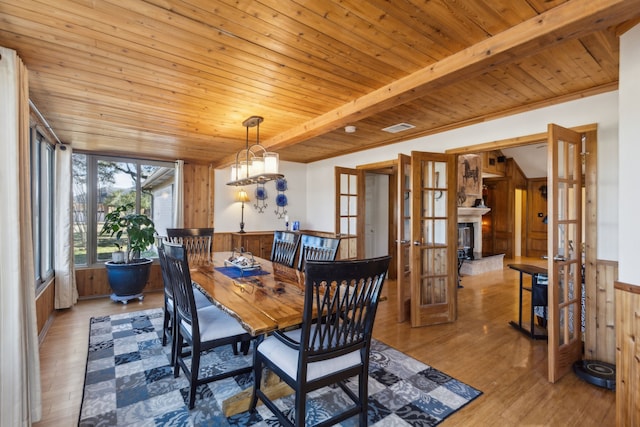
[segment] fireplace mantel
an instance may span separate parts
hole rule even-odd
[[[470,222],[481,221],[481,216],[489,212],[492,208],[484,207],[486,208],[476,207],[458,207],[458,223],[465,222]],[[469,217],[476,218],[472,221],[468,221],[464,219]]]
[[[484,208],[478,207],[458,207],[458,223],[474,223],[474,253],[481,255],[482,253],[482,216],[489,212],[492,209],[485,207]]]

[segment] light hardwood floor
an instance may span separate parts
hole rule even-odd
[[[506,269],[481,275],[462,277],[463,288],[458,290],[458,320],[451,324],[412,329],[407,323],[396,323],[394,281],[387,282],[385,292],[389,299],[380,303],[374,330],[374,337],[482,391],[483,395],[447,419],[443,426],[615,426],[615,393],[583,382],[571,373],[554,385],[547,382],[546,342],[531,340],[509,326],[508,322],[517,318],[518,278],[517,271]],[[84,300],[71,309],[59,312],[40,347],[43,395],[43,420],[34,426],[77,426],[86,361],[89,317],[162,306],[162,293],[147,293],[144,302],[132,302],[125,306],[106,299]],[[541,263],[537,260],[517,260],[517,262]],[[505,260],[505,265],[514,260]]]

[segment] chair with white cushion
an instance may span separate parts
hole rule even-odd
[[[161,243],[158,247],[158,255],[162,273],[164,293],[164,309],[163,330],[162,345],[166,346],[169,341],[171,344],[171,365],[174,366],[175,362],[175,357],[174,353],[175,349],[174,335],[176,317],[175,312],[175,307],[173,291],[165,255],[164,247]],[[197,289],[194,289],[194,297],[197,309],[213,306],[210,300],[201,292]],[[237,352],[235,345],[234,352]]]
[[[368,393],[367,389],[370,342],[379,296],[388,270],[390,256],[371,259],[328,262],[324,261],[308,261],[305,266],[305,303],[301,328],[290,331],[277,331],[259,343],[254,354],[254,379],[255,383],[250,410],[255,410],[258,398],[276,415],[280,423],[289,426],[304,426],[308,394],[314,390],[336,383],[353,402],[346,410],[322,421],[322,425],[332,425],[355,415],[359,415],[358,426],[367,426]],[[265,366],[295,390],[294,423],[290,421],[287,417],[266,395],[261,388],[262,371]],[[357,395],[344,381],[352,377],[357,377]]]
[[[189,409],[193,409],[195,402],[195,393],[198,386],[203,384],[241,374],[251,372],[252,368],[248,366],[200,377],[200,358],[202,353],[217,347],[229,344],[233,345],[237,342],[249,342],[251,338],[236,319],[214,306],[197,309],[194,294],[185,247],[182,245],[165,242],[164,246],[169,275],[173,288],[176,312],[175,335],[175,350],[176,363],[174,369],[174,376],[178,378],[181,368],[187,377],[190,383],[188,398]],[[187,354],[179,350],[186,346],[190,347],[191,351]],[[191,360],[190,366],[186,361],[190,356]]]

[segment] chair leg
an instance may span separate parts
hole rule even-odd
[[[295,414],[294,421],[295,419],[294,426],[305,426],[306,406],[306,394],[300,390],[298,388],[295,392]]]
[[[257,395],[257,391],[260,387],[262,371],[262,367],[261,364],[257,364],[256,365],[254,361],[254,385],[251,397],[251,399],[248,411],[251,412],[255,411],[257,404],[258,397]]]
[[[190,380],[189,401],[189,409],[193,409],[195,405],[196,388],[198,384],[199,369],[200,359],[200,351],[199,346],[192,342],[192,350],[191,359],[192,359]]]
[[[177,362],[177,354],[176,352],[178,348],[180,348],[177,342],[177,327],[176,320],[175,316],[172,316],[171,323],[171,350],[171,356],[170,360],[171,366],[176,366]]]
[[[242,340],[241,343],[240,347],[242,354],[246,356],[248,353],[250,348],[251,342],[250,340]]]
[[[183,342],[183,338],[178,327],[174,332],[174,346],[173,346],[171,359],[173,360],[174,364],[174,378],[179,377],[180,367],[181,350]]]
[[[364,369],[359,376],[359,394],[358,398],[361,405],[362,405],[360,414],[359,415],[359,426],[366,427],[368,424],[368,377],[367,370],[369,369]]]
[[[171,321],[170,316],[168,311],[165,306],[164,312],[163,327],[163,332],[162,345],[163,347],[167,345],[167,338],[169,334],[170,330],[169,329],[170,319]]]

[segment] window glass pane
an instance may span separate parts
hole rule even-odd
[[[145,214],[154,221],[154,225],[157,233],[161,232],[157,228],[159,225],[166,236],[166,228],[172,226],[173,199],[172,197],[174,170],[173,164],[169,167],[144,163],[140,163],[139,177],[140,187],[139,191],[140,197],[140,213]],[[158,258],[157,247],[152,246],[145,252],[141,254],[141,257],[152,258]]]
[[[447,180],[446,182],[447,174],[447,162],[436,162],[434,166],[435,172],[435,180],[434,187],[440,189],[447,190]]]
[[[357,190],[357,176],[355,175],[349,175],[349,194],[355,194]]]
[[[54,192],[54,167],[55,147],[44,142],[43,147],[42,182],[42,197],[40,202],[41,222],[41,269],[43,278],[53,277],[53,259],[54,254],[53,247],[54,237],[53,239],[54,219],[53,205],[55,205]]]
[[[357,196],[350,196],[349,199],[349,215],[352,216],[358,215],[357,214]]]
[[[348,235],[349,231],[349,226],[348,219],[347,217],[344,217],[340,218],[340,229],[339,231],[341,235]]]
[[[357,226],[356,228],[357,219],[352,217],[349,220],[349,234],[352,235],[357,235]]]
[[[32,225],[34,276],[37,291],[39,286],[53,277],[54,252],[53,248],[54,240],[53,236],[54,224],[54,181],[55,149],[54,145],[50,144],[43,135],[34,128],[31,128],[31,149],[30,153],[31,169],[30,183],[31,187]]]
[[[340,198],[340,215],[343,216],[347,216],[349,213],[349,206],[348,201],[349,203],[349,197],[345,195],[341,195]]]
[[[423,170],[422,185],[423,187],[428,188],[433,187],[434,182],[433,181],[432,176],[433,178],[433,162],[429,161],[422,163],[422,172]]]
[[[88,265],[87,254],[87,245],[88,241],[87,228],[87,209],[88,205],[87,196],[87,156],[80,154],[74,154],[72,159],[73,165],[73,227],[74,261],[76,265]]]
[[[440,217],[447,217],[447,192],[442,190],[434,191],[434,203],[435,207],[434,212],[435,216]]]
[[[132,203],[136,207],[137,190],[136,192],[137,178],[137,165],[130,162],[98,160],[97,165],[97,171],[98,177],[97,186],[96,211],[97,215],[96,220],[98,234],[101,229],[104,223],[104,218],[106,214],[113,211],[116,207],[128,203]],[[127,237],[126,232],[121,235],[119,239],[115,236],[112,237],[106,234],[97,236],[97,261],[106,261],[110,260],[114,251],[117,250],[116,244],[126,246]]]
[[[163,236],[167,235],[166,228],[172,228],[173,224],[173,179],[170,184],[151,190],[151,197],[153,209],[151,217],[154,223],[158,235]]]
[[[434,220],[434,244],[439,245],[445,245],[447,241],[447,220]]]
[[[430,218],[434,216],[433,207],[433,192],[431,191],[425,190],[427,191],[423,191],[423,196],[422,200],[423,204],[422,211],[422,216],[424,217],[428,217]]]
[[[34,256],[35,277],[36,283],[40,283],[42,279],[40,268],[41,262],[41,245],[40,224],[41,176],[41,140],[42,136],[33,129],[31,137],[32,138],[31,151],[31,181],[32,225],[32,233]]]

